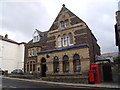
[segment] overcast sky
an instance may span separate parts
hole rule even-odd
[[[3,36],[7,33],[9,38],[18,42],[27,42],[32,39],[32,35],[33,35],[35,29],[38,29],[42,31],[48,31],[52,24],[62,7],[62,4],[65,4],[68,9],[70,10],[80,18],[84,21],[86,22],[86,23],[92,31],[95,36],[96,37],[101,48],[101,52],[103,53],[112,52],[116,52],[118,51],[116,46],[115,45],[115,33],[114,26],[116,22],[115,15],[115,13],[118,9],[118,1],[120,0],[31,0],[33,1],[27,0],[1,0],[0,5],[0,29],[0,35],[4,35]]]

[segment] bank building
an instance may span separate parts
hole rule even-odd
[[[41,77],[56,77],[75,76],[87,76],[90,68],[90,64],[93,63],[94,63],[95,57],[96,55],[100,55],[100,47],[97,43],[97,40],[86,23],[77,16],[63,5],[63,6],[58,15],[54,21],[52,25],[48,31],[43,32],[39,30],[36,29],[33,35],[33,39],[28,42],[25,46],[25,61],[24,65],[25,69],[25,73],[31,74],[32,73],[36,73]]]

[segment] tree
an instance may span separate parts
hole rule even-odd
[[[119,56],[115,58],[114,61],[115,63],[120,64],[120,56]]]

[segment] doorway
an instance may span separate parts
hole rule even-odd
[[[41,60],[41,77],[46,77],[46,60],[47,59],[43,58]]]
[[[106,82],[112,81],[112,74],[111,65],[109,64],[104,64],[103,67],[103,80]]]

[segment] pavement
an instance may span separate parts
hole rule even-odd
[[[50,84],[63,85],[72,86],[76,86],[81,87],[79,86],[84,87],[88,87],[101,88],[105,88],[116,89],[120,89],[120,85],[119,85],[116,83],[107,83],[93,84],[80,84],[76,83],[78,84],[74,83],[69,83],[57,82],[45,81],[38,79],[35,80],[31,79],[25,79],[17,78],[5,77],[1,77],[3,78],[17,80],[19,80],[31,82],[37,82]]]

